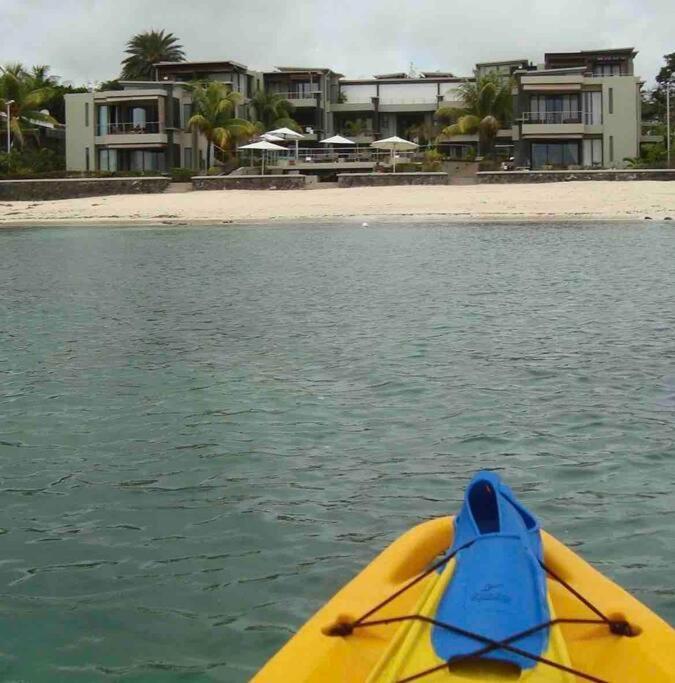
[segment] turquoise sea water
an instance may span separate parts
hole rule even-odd
[[[0,593],[0,679],[13,681],[245,681],[333,592],[403,530],[429,517],[455,512],[468,477],[479,468],[496,468],[550,530],[668,619],[675,618],[672,570],[675,559],[675,227],[664,224],[507,225],[388,224],[373,220],[368,230],[352,224],[273,227],[1,230],[0,235]]]

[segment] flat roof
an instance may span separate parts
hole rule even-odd
[[[579,57],[599,55],[610,55],[614,54],[621,55],[625,55],[629,54],[634,57],[639,53],[634,47],[629,47],[627,48],[622,48],[604,49],[569,52],[555,52],[545,53],[545,58],[554,57]]]
[[[433,77],[428,76],[424,77],[414,78],[407,77],[403,78],[391,78],[375,77],[368,79],[341,79],[340,84],[350,85],[367,84],[390,83],[405,84],[409,83],[458,82],[463,82],[476,80],[472,77],[441,76]]]
[[[184,67],[188,68],[193,67],[232,67],[236,69],[247,70],[247,66],[241,63],[231,60],[222,60],[218,61],[182,61],[178,62],[162,61],[152,64],[156,67]]]
[[[525,58],[521,59],[513,59],[496,61],[492,61],[476,63],[476,67],[486,66],[490,66],[507,65],[529,63],[529,60]]]
[[[311,72],[324,73],[333,73],[340,75],[342,75],[327,67],[306,67],[284,66],[275,66],[273,71],[265,71],[264,74],[285,73],[307,73]]]

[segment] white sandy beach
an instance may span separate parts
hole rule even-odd
[[[59,224],[197,224],[272,220],[365,218],[378,216],[443,217],[456,220],[497,219],[585,220],[590,219],[675,219],[675,182],[642,181],[638,182],[581,182],[517,185],[430,186],[366,188],[331,188],[296,191],[210,191],[149,195],[124,195],[39,202],[0,202],[0,226]]]

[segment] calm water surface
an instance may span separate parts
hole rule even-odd
[[[548,528],[665,617],[674,619],[675,347],[675,226],[663,224],[476,226],[372,222],[369,230],[350,224],[210,229],[52,229],[0,231],[0,550],[0,679],[13,681],[244,681],[326,599],[387,543],[416,522],[455,511],[468,478],[478,468],[497,468]]]

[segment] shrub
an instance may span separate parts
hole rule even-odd
[[[396,172],[405,173],[415,172],[420,170],[421,165],[417,163],[413,162],[401,162],[396,164]]]
[[[193,169],[181,167],[175,167],[170,170],[171,180],[174,182],[190,182],[191,178],[199,173],[193,170]]]
[[[436,172],[441,170],[444,157],[437,149],[428,149],[424,154],[424,160],[422,164],[422,171]]]
[[[219,175],[223,172],[221,168],[217,166],[211,166],[207,171],[207,175],[210,176],[214,176]]]

